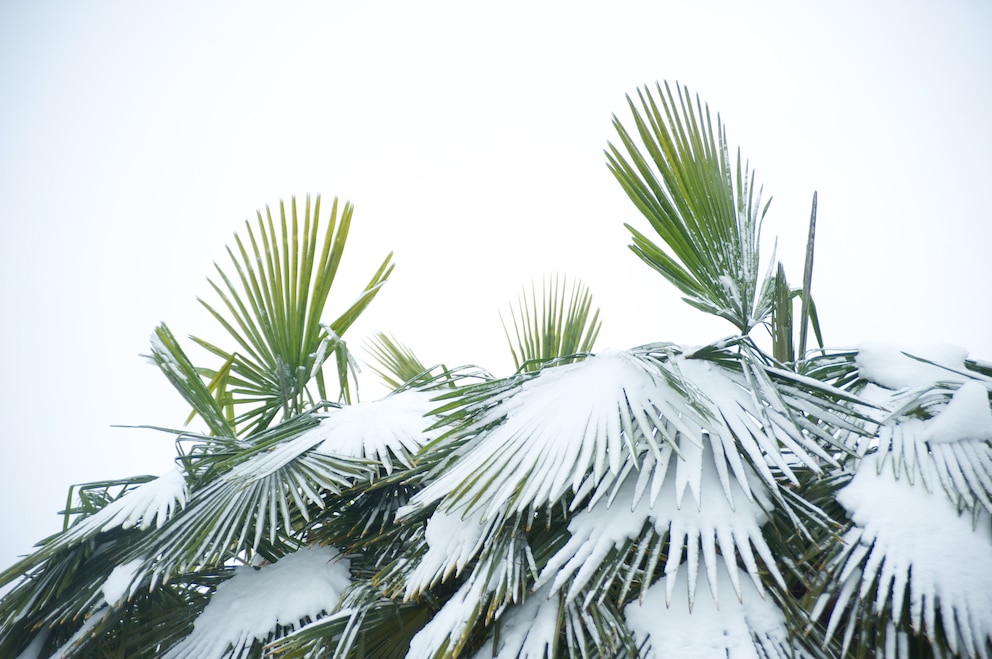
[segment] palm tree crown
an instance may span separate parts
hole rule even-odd
[[[951,348],[904,351],[871,343],[849,350],[825,350],[811,293],[815,194],[803,285],[791,289],[782,266],[760,252],[760,226],[768,207],[746,161],[731,157],[723,122],[686,89],[665,84],[628,98],[633,130],[614,117],[618,140],[605,151],[609,168],[651,229],[630,228],[633,252],[680,290],[690,305],[731,322],[733,335],[697,348],[659,342],[624,350],[596,349],[600,320],[585,285],[556,276],[524,291],[503,324],[517,372],[500,378],[476,367],[427,366],[395,337],[377,333],[367,345],[375,371],[393,392],[379,401],[359,402],[353,392],[355,358],[342,337],[391,275],[391,256],[385,258],[353,304],[325,323],[325,307],[345,246],[354,209],[335,200],[322,230],[320,197],[259,214],[227,251],[232,264],[209,282],[219,302],[202,301],[228,342],[191,339],[214,365],[198,366],[164,324],[154,330],[150,356],[189,404],[200,430],[176,429],[177,463],[165,475],[81,485],[64,512],[65,527],[0,575],[0,656],[81,656],[159,657],[681,657],[992,656],[992,367]],[[805,349],[810,325],[820,349]]]

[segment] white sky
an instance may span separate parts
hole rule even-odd
[[[139,358],[156,323],[165,320],[177,334],[218,336],[194,298],[210,294],[205,278],[233,233],[262,206],[311,192],[354,201],[357,207],[350,251],[331,299],[332,313],[354,297],[388,250],[396,250],[397,271],[364,320],[348,333],[356,349],[372,328],[392,332],[428,362],[477,363],[503,375],[512,368],[497,314],[531,280],[557,271],[581,278],[591,287],[605,319],[599,347],[624,348],[659,339],[703,344],[732,330],[681,303],[671,287],[629,253],[623,222],[647,228],[606,169],[602,152],[612,133],[610,113],[624,113],[624,94],[663,79],[686,83],[723,116],[731,143],[741,145],[773,201],[766,226],[794,282],[799,282],[810,197],[820,191],[814,292],[828,343],[841,346],[879,337],[909,344],[950,342],[992,360],[992,307],[987,303],[992,133],[987,118],[992,99],[992,6],[980,0],[933,2],[613,2],[585,10],[575,3],[499,2],[487,10],[468,3],[242,3],[203,0],[168,3],[5,2],[0,8],[0,164],[3,382],[0,481],[0,564],[7,564],[57,527],[68,484],[166,470],[173,452],[170,435],[109,427],[116,424],[180,425],[187,410],[157,370]]]

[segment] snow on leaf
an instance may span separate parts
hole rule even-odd
[[[116,606],[120,601],[129,597],[135,577],[144,561],[139,558],[115,567],[102,586],[101,589],[105,602],[111,606]]]
[[[521,605],[507,610],[499,619],[498,646],[494,647],[492,643],[485,644],[475,655],[473,659],[544,659],[551,656],[559,631],[558,627],[559,599],[551,597],[546,587],[535,592]]]
[[[210,601],[195,622],[192,632],[164,656],[170,658],[186,657],[202,659],[238,656],[256,642],[268,639],[278,626],[284,629],[297,626],[302,620],[316,618],[337,608],[343,592],[350,584],[349,562],[332,547],[310,546],[285,556],[275,563],[260,568],[236,567],[234,576],[218,586]]]
[[[629,551],[645,540],[642,536],[645,523],[652,522],[656,534],[669,537],[669,559],[664,569],[669,581],[669,598],[678,573],[688,571],[690,575],[688,601],[694,602],[696,578],[700,552],[713,600],[720,602],[717,575],[718,559],[733,568],[731,583],[738,599],[742,596],[741,586],[737,581],[736,555],[741,557],[756,588],[762,590],[755,550],[770,572],[784,589],[784,580],[759,529],[766,519],[762,507],[771,505],[766,489],[755,487],[756,501],[748,501],[736,480],[731,483],[731,490],[738,503],[735,507],[726,496],[716,465],[723,458],[714,458],[710,442],[691,463],[676,458],[668,467],[669,472],[691,468],[697,471],[692,478],[697,484],[684,499],[680,495],[681,481],[674,477],[667,477],[653,505],[648,498],[637,498],[635,479],[628,479],[621,485],[611,506],[602,500],[574,516],[569,524],[570,540],[547,563],[537,582],[538,586],[553,580],[551,591],[555,592],[568,585],[566,601],[572,601],[592,580],[614,550]],[[688,561],[681,563],[684,548]]]
[[[485,593],[486,580],[474,574],[455,593],[435,615],[411,640],[407,656],[427,659],[431,657],[452,656],[456,647],[468,632],[481,610]]]
[[[317,446],[317,451],[329,454],[372,459],[381,463],[388,473],[392,472],[394,459],[398,460],[403,466],[409,468],[413,466],[413,457],[432,436],[424,431],[433,422],[431,418],[425,418],[436,405],[431,402],[432,393],[410,390],[388,396],[380,400],[349,405],[326,414],[318,427],[306,432],[305,436],[323,440]]]
[[[876,438],[879,451],[875,464],[878,471],[888,464],[894,477],[898,478],[904,473],[912,484],[919,477],[927,491],[932,491],[939,481],[950,500],[958,507],[973,508],[977,501],[992,514],[992,409],[989,404],[987,388],[975,381],[962,384],[948,401],[947,391],[941,390],[932,396],[927,412],[934,413],[933,418],[923,419],[898,415],[888,420],[879,427]],[[918,409],[915,402],[910,409]]]
[[[628,353],[608,351],[578,363],[544,370],[507,393],[462,432],[467,435],[496,423],[500,424],[466,447],[457,461],[442,471],[435,480],[416,496],[412,504],[422,506],[450,496],[448,506],[453,507],[463,500],[470,502],[470,509],[485,507],[485,518],[502,511],[512,513],[560,499],[569,489],[577,490],[590,470],[598,481],[606,472],[617,474],[628,457],[631,438],[620,430],[635,425],[630,419],[633,411],[641,425],[649,423],[642,411],[652,407],[651,401],[660,386],[650,365]],[[650,437],[651,427],[644,427],[643,432]],[[478,474],[489,474],[491,478],[481,479]]]
[[[157,478],[141,485],[128,492],[79,524],[81,530],[106,530],[119,526],[125,529],[135,527],[145,530],[153,525],[159,527],[180,508],[187,504],[188,492],[184,476],[178,468],[174,468]]]
[[[642,601],[635,601],[627,605],[624,612],[629,627],[640,645],[647,639],[645,659],[661,659],[669,657],[692,657],[696,659],[757,659],[761,657],[793,657],[793,653],[783,613],[771,599],[765,597],[739,573],[736,567],[729,566],[732,576],[722,569],[718,570],[716,586],[725,590],[738,583],[743,585],[740,599],[725,599],[720,602],[708,601],[691,606],[689,598],[681,595],[667,602],[666,587],[660,581],[647,589]],[[682,571],[667,578],[675,581],[675,590],[683,594],[694,590],[691,574]]]
[[[40,551],[33,555],[33,559],[40,560],[57,553],[60,549],[72,546],[105,531],[118,527],[126,529],[136,527],[145,530],[152,526],[161,527],[187,504],[189,495],[185,479],[178,467],[157,478],[135,487],[94,513],[77,521],[65,532],[57,536]]]
[[[904,350],[894,345],[876,342],[866,342],[859,346],[856,361],[861,377],[884,387],[896,390],[930,385],[936,382],[962,382],[967,380],[965,362],[968,352],[961,347],[943,344]]]
[[[405,599],[416,597],[419,592],[445,579],[452,574],[460,574],[465,565],[476,556],[494,526],[494,521],[484,523],[477,514],[463,520],[460,512],[448,512],[438,509],[427,522],[425,533],[428,549],[413,572],[407,579]]]
[[[967,382],[956,391],[944,410],[934,418],[928,422],[923,438],[930,443],[949,443],[961,440],[992,440],[992,409],[989,404],[988,391],[986,387],[976,382]]]
[[[837,500],[849,513],[855,525],[846,533],[844,540],[849,549],[838,554],[831,567],[839,576],[841,597],[830,615],[828,634],[833,634],[844,612],[859,602],[874,613],[886,610],[895,617],[903,628],[908,624],[916,631],[934,635],[938,618],[952,652],[987,657],[992,637],[992,523],[987,513],[960,516],[952,502],[905,478],[896,478],[890,470],[877,468],[877,455],[865,457],[853,480],[838,493]],[[822,595],[813,614],[820,615],[836,592]],[[901,616],[908,604],[908,619]]]
[[[83,643],[90,634],[113,610],[108,607],[103,607],[86,619],[81,627],[74,633],[72,637],[61,646],[56,652],[51,655],[52,658],[61,658],[73,656],[75,648],[79,645]]]

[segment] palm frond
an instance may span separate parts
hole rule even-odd
[[[264,642],[277,638],[337,610],[342,596],[351,584],[348,561],[333,548],[312,546],[300,549],[271,564],[259,568],[245,567],[236,568],[232,577],[219,585],[200,615],[192,632],[161,656],[174,659],[193,656],[204,659],[220,659],[233,656],[246,656],[250,650],[259,652]]]
[[[896,652],[913,638],[928,638],[936,650],[959,656],[991,657],[992,653],[992,583],[987,565],[992,565],[992,517],[982,509],[974,515],[961,515],[952,501],[941,495],[935,495],[922,486],[881,467],[879,456],[871,455],[864,459],[853,480],[838,493],[838,500],[847,510],[854,524],[836,544],[827,569],[829,576],[811,614],[816,618],[828,616],[826,639],[842,631],[842,653],[865,657],[877,648],[886,659],[904,656]]]
[[[752,497],[745,462],[775,491],[779,486],[773,468],[796,484],[791,464],[795,462],[819,472],[821,460],[833,464],[834,458],[819,445],[823,441],[839,450],[849,450],[831,429],[862,433],[854,397],[795,373],[766,364],[742,342],[702,348],[686,356],[677,346],[658,344],[627,352],[605,352],[579,363],[468,388],[454,394],[443,411],[453,429],[424,449],[433,454],[435,478],[413,500],[419,506],[443,500],[445,509],[484,510],[486,519],[500,511],[516,512],[547,505],[570,493],[588,493],[607,477],[615,481],[628,463],[640,469],[647,455],[653,456],[657,480],[652,499],[663,481],[671,455],[684,459],[685,445],[705,446],[705,435],[718,442],[719,471],[725,494],[732,502],[728,475],[733,474],[748,501]]]
[[[574,281],[569,291],[567,279],[560,279],[556,276],[553,280],[545,280],[541,300],[532,284],[529,294],[526,288],[520,294],[516,311],[510,308],[510,321],[513,327],[513,337],[504,319],[503,324],[517,371],[535,371],[554,359],[559,363],[571,363],[581,355],[591,351],[601,327],[598,310],[592,311],[592,295],[581,281]]]
[[[373,365],[372,369],[386,385],[395,390],[408,383],[416,385],[421,384],[429,375],[429,369],[419,359],[411,349],[391,336],[377,331],[367,343],[367,349],[375,360],[378,366]]]
[[[235,235],[236,249],[227,248],[235,272],[232,276],[216,265],[219,282],[209,281],[222,304],[218,307],[201,299],[201,303],[235,341],[236,349],[226,349],[198,337],[192,337],[196,343],[223,360],[223,366],[217,370],[203,369],[221,405],[242,409],[235,419],[242,435],[265,430],[279,415],[287,419],[326,397],[323,369],[324,362],[336,353],[336,375],[343,399],[349,399],[349,359],[342,335],[376,295],[391,272],[391,254],[387,256],[358,299],[330,324],[322,323],[324,309],[344,251],[354,209],[347,202],[339,214],[337,199],[333,202],[326,230],[321,243],[320,224],[320,196],[316,198],[312,213],[308,196],[301,223],[293,197],[288,218],[285,205],[280,203],[278,223],[267,207],[264,219],[259,211],[256,226],[246,221],[245,238]],[[318,391],[309,388],[315,382]]]
[[[639,107],[628,97],[640,146],[615,116],[614,121],[622,149],[610,144],[607,151],[608,166],[639,211],[646,217],[671,254],[642,233],[627,225],[633,236],[632,251],[681,290],[689,304],[730,321],[744,334],[768,316],[772,301],[771,277],[761,277],[759,259],[760,224],[769,204],[761,205],[761,189],[756,192],[753,174],[737,153],[736,174],[732,170],[724,128],[717,114],[715,130],[709,111],[697,98],[694,108],[688,88],[678,88],[677,100],[668,84],[656,86],[659,103],[648,89],[638,90]]]

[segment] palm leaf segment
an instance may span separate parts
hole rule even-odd
[[[664,90],[658,85],[657,101],[649,90],[639,91],[640,110],[628,96],[628,101],[644,152],[615,116],[614,121],[622,149],[610,144],[607,151],[608,166],[635,205],[642,212],[670,250],[671,254],[628,225],[633,237],[632,251],[682,291],[688,304],[731,321],[743,334],[764,320],[771,312],[774,278],[760,276],[758,247],[761,221],[769,204],[761,205],[761,192],[754,189],[754,177],[737,153],[736,170],[732,170],[724,128],[718,114],[715,130],[708,109],[697,100],[694,108],[687,90],[679,89],[677,99],[666,82]]]

